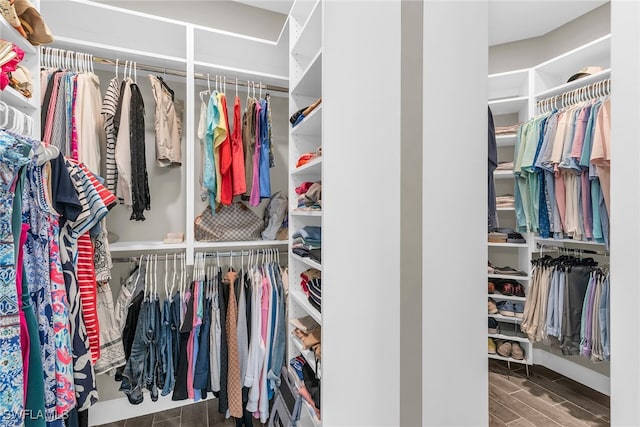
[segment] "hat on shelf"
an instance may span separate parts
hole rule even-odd
[[[567,83],[594,74],[601,72],[604,69],[600,66],[591,66],[583,68],[573,75],[567,80]]]

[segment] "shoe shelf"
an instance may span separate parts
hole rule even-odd
[[[496,339],[498,339],[510,341],[517,341],[523,343],[529,344],[531,342],[525,337],[515,336],[513,335],[499,334],[494,334],[488,333],[488,337]]]
[[[322,217],[322,211],[320,210],[311,210],[297,209],[293,209],[290,214],[296,216],[318,217]]]
[[[505,279],[523,281],[529,281],[531,277],[527,276],[512,275],[494,274],[487,274],[488,278],[493,279]]]
[[[488,314],[488,317],[493,317],[496,321],[508,323],[521,323],[523,319],[512,316],[505,316],[501,314],[497,313],[499,314]]]
[[[488,242],[488,246],[491,247],[501,247],[522,248],[526,248],[528,247],[527,243],[515,243],[495,242]]]
[[[502,147],[515,146],[517,139],[517,134],[509,134],[507,135],[500,135],[496,136],[496,143],[498,147]]]
[[[520,302],[524,303],[526,301],[526,297],[522,297],[510,295],[504,295],[496,293],[490,294],[492,293],[488,293],[488,297],[493,299],[496,300],[506,300]]]
[[[489,353],[488,356],[491,359],[501,360],[504,361],[517,363],[522,364],[531,364],[528,359],[528,355],[526,353],[526,349],[525,352],[525,358],[523,359],[516,359],[509,357],[505,357],[501,356],[498,354],[493,354]]]

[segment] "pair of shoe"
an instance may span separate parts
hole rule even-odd
[[[498,282],[494,283],[494,291],[496,291],[503,295],[509,296],[513,296],[524,297],[525,295],[524,287],[522,284],[512,281],[504,281],[502,282]]]
[[[488,282],[488,292],[489,294],[493,294],[496,290],[496,287],[494,282]]]
[[[499,311],[496,302],[492,298],[488,298],[488,314],[497,314]]]
[[[514,317],[522,319],[524,315],[524,304],[519,302],[505,301],[501,301],[496,304],[497,310],[501,315],[510,317]]]
[[[520,344],[516,341],[501,340],[497,340],[494,344],[497,354],[503,357],[510,357],[517,360],[524,360],[524,350]]]
[[[491,338],[489,336],[488,341],[488,354],[496,354],[496,350],[497,352],[495,341]]]
[[[500,330],[499,324],[498,323],[494,318],[490,317],[488,317],[488,333],[491,334],[498,334]]]
[[[507,238],[507,242],[510,243],[526,243],[526,241],[523,236],[519,233],[515,232],[511,232],[513,233],[508,233]]]

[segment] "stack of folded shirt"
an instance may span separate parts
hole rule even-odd
[[[321,210],[321,182],[305,182],[298,186],[295,190],[298,195],[298,199],[297,210]]]
[[[515,206],[515,200],[514,196],[510,194],[506,194],[506,195],[497,196],[496,199],[496,207],[504,209],[509,208],[514,208]]]
[[[308,299],[312,306],[314,306],[321,313],[321,278],[317,278],[309,281],[309,294]]]
[[[496,170],[513,170],[514,168],[514,162],[512,161],[510,162],[499,162],[496,168]]]
[[[309,257],[317,262],[321,262],[320,250],[321,248],[321,227],[317,226],[305,226],[293,234],[292,248],[292,252],[302,257]]]
[[[309,282],[314,279],[321,279],[321,272],[314,268],[309,268],[300,274],[301,281],[300,285],[302,290],[306,296],[309,296]]]
[[[513,124],[515,125],[505,126],[496,126],[495,129],[495,134],[498,135],[503,135],[516,134],[520,126],[520,124]]]

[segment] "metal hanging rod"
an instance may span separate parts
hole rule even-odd
[[[593,99],[610,95],[611,89],[611,79],[608,78],[570,91],[537,101],[536,106],[540,112],[544,112],[551,111],[558,108],[563,108],[570,105],[573,105]],[[558,105],[558,101],[560,101],[560,105]]]
[[[288,254],[288,251],[276,250],[271,250],[267,248],[265,249],[259,249],[236,251],[223,251],[225,252],[217,251],[210,252],[206,251],[199,251],[195,253],[204,253],[207,258],[219,256],[218,257],[245,256],[252,254],[276,254],[274,253],[283,254]]]
[[[579,254],[586,255],[595,255],[608,256],[610,255],[609,251],[600,251],[591,249],[569,248],[561,246],[550,246],[542,244],[538,244],[538,248],[539,248],[541,252],[559,252]]]
[[[49,54],[61,56],[63,62],[67,54],[81,55],[86,55],[89,60],[99,64],[116,66],[116,59],[114,59],[84,54],[73,51],[67,51],[63,49],[41,47],[41,55],[45,55]],[[148,64],[144,64],[133,61],[135,67],[139,70],[147,71],[160,74],[166,74],[186,78],[187,74],[186,71],[170,68],[156,66]],[[288,93],[289,89],[285,87],[272,85],[267,85],[260,82],[250,82],[255,84],[255,88],[273,92],[279,92]],[[236,78],[230,78],[225,84],[248,87],[254,87],[245,80],[238,79],[236,84]],[[210,81],[210,75],[202,73],[194,73],[194,78],[199,80]],[[119,65],[123,65],[126,61],[118,60]]]
[[[147,255],[155,260],[157,255],[157,260],[173,260],[174,254],[145,254],[140,256],[122,257],[111,257],[112,262],[117,263],[133,262],[137,262],[147,257]],[[175,256],[176,259],[179,260],[185,257],[185,253],[176,253]]]

